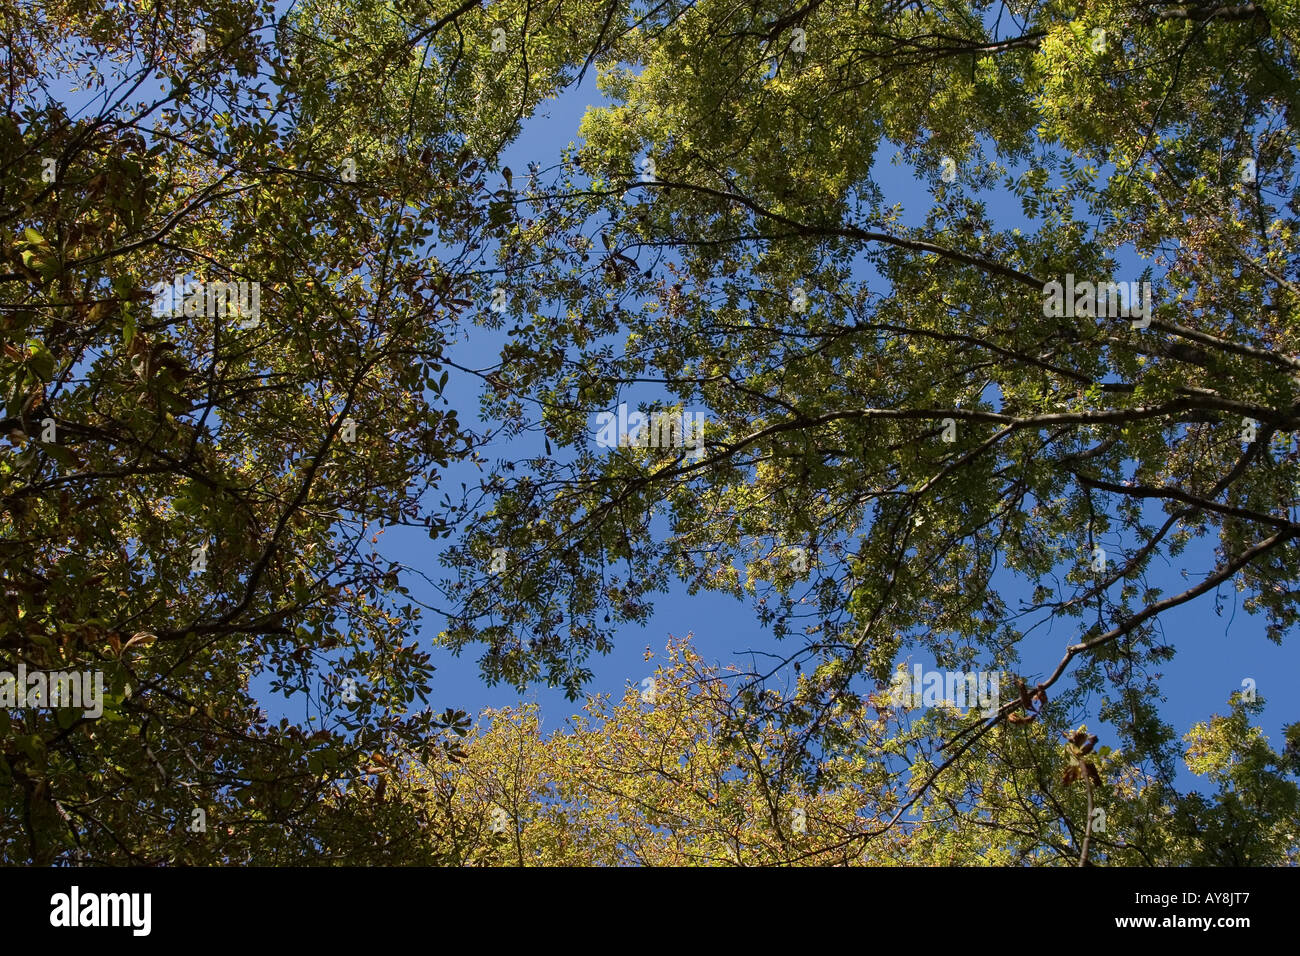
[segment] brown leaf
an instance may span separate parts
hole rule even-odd
[[[1033,710],[1032,702],[1023,679],[1017,678],[1016,685],[1021,705],[1025,710],[1029,711]]]

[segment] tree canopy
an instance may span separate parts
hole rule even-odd
[[[582,713],[546,734],[536,704],[485,714],[455,761],[442,755],[402,776],[400,792],[422,818],[438,858],[470,866],[761,866],[1076,865],[1086,843],[1090,863],[1133,866],[1296,865],[1295,822],[1300,816],[1300,789],[1275,774],[1281,759],[1249,724],[1262,705],[1235,694],[1228,714],[1197,725],[1170,746],[1194,772],[1208,775],[1215,787],[1210,797],[1179,793],[1124,752],[1102,745],[1081,759],[1091,761],[1106,784],[1097,787],[1091,816],[1087,789],[1061,781],[1080,760],[1059,738],[1080,732],[1057,716],[1006,730],[982,741],[913,804],[909,793],[944,761],[943,741],[959,732],[965,721],[955,708],[920,709],[892,704],[884,694],[839,707],[829,719],[848,743],[823,763],[816,787],[804,787],[784,759],[799,732],[789,724],[751,720],[735,703],[733,689],[744,673],[706,665],[687,641],[672,641],[665,666],[618,701],[603,694],[587,698]]]
[[[1161,616],[1233,588],[1279,644],[1297,623],[1300,520],[1300,321],[1297,317],[1296,2],[873,2],[310,0],[290,6],[151,0],[116,6],[57,0],[5,10],[0,131],[0,370],[7,444],[0,456],[0,669],[103,673],[104,710],[1,708],[4,859],[36,862],[835,863],[1296,863],[1300,726],[1276,752],[1253,725],[1264,700],[1250,689],[1181,734],[1161,716],[1159,666],[1176,652]],[[485,680],[588,697],[593,661],[673,587],[747,597],[780,650],[770,666],[720,673],[677,643],[654,700],[593,698],[568,732],[544,738],[533,710],[501,712],[475,730],[455,699],[430,703],[431,647],[476,651]],[[1003,674],[994,712],[909,709],[885,691],[909,649],[949,669]],[[543,102],[593,78],[598,89],[569,148],[512,173],[501,157]],[[380,532],[401,527],[428,533],[447,575],[393,560]],[[1071,635],[1053,671],[1025,681],[1025,640],[1054,627]],[[659,430],[609,447],[596,417],[623,404]],[[310,720],[268,719],[256,682],[309,697]],[[447,397],[450,374],[483,378],[483,430]],[[500,341],[500,363],[471,371],[454,354],[464,335]],[[1211,798],[1173,788],[1177,760],[1218,788]],[[457,498],[444,476],[477,465],[483,479]],[[1180,558],[1206,561],[1184,580],[1167,569]]]

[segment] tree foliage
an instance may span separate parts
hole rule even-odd
[[[1192,728],[1181,742],[1186,766],[1218,787],[1212,798],[1179,791],[1140,767],[1140,756],[1102,745],[1088,754],[1105,782],[1096,787],[1091,817],[1086,787],[1062,780],[1072,760],[1059,717],[1018,725],[1003,723],[915,803],[908,798],[915,782],[944,761],[943,743],[963,722],[953,707],[921,713],[879,694],[838,708],[829,721],[851,743],[820,764],[815,787],[804,787],[784,760],[794,728],[749,717],[734,703],[734,686],[744,675],[704,664],[688,641],[676,641],[652,680],[614,700],[603,694],[586,698],[582,714],[546,734],[536,704],[487,713],[465,742],[463,757],[420,764],[403,777],[400,792],[421,813],[429,846],[440,858],[470,866],[576,865],[709,866],[1077,865],[1086,840],[1092,864],[1164,866],[1296,864],[1300,787],[1277,777],[1278,757],[1248,724],[1261,705],[1233,697],[1230,714]]]
[[[705,1],[651,5],[599,76],[608,104],[588,109],[578,142],[549,179],[532,188],[518,240],[500,248],[518,323],[488,402],[520,432],[540,432],[556,455],[508,463],[488,484],[489,511],[449,557],[457,609],[442,639],[454,649],[480,644],[485,675],[522,685],[542,678],[576,693],[620,626],[647,620],[655,597],[674,583],[751,598],[760,621],[786,641],[780,661],[749,672],[736,700],[803,731],[785,757],[811,778],[819,762],[852,747],[829,716],[886,680],[907,649],[927,653],[943,667],[1023,673],[1025,639],[1040,632],[1070,634],[1058,664],[1029,681],[1073,719],[1110,722],[1133,766],[1167,777],[1173,731],[1160,716],[1160,666],[1176,652],[1161,615],[1233,588],[1273,642],[1295,626],[1300,343],[1296,342],[1296,12],[1293,4],[838,3],[745,4]],[[637,435],[617,448],[601,447],[592,416],[623,402],[647,411],[704,408],[707,454]],[[1135,310],[1149,289],[1150,314],[1128,315],[1086,293],[1053,315],[1052,284],[1131,282]],[[1014,696],[992,717],[953,728],[966,768],[1020,708]],[[907,205],[894,196],[900,166],[922,180],[928,195]],[[798,664],[807,682],[797,697],[764,693]],[[492,576],[485,557],[493,546],[508,551],[510,574]]]
[[[0,94],[0,386],[7,443],[0,460],[0,670],[99,671],[107,680],[104,711],[0,709],[3,856],[37,862],[498,861],[507,857],[480,819],[492,800],[546,808],[509,841],[513,862],[1284,861],[1295,847],[1294,740],[1276,755],[1250,724],[1260,702],[1244,698],[1189,733],[1189,765],[1222,788],[1213,800],[1172,791],[1177,736],[1159,712],[1164,612],[1235,588],[1275,642],[1296,624],[1297,453],[1295,4],[857,2],[313,0],[291,6],[152,0],[115,6],[58,0],[5,9]],[[667,697],[649,712],[596,700],[568,736],[543,741],[531,712],[506,714],[466,745],[467,714],[428,706],[431,655],[419,646],[424,572],[386,556],[382,531],[410,528],[447,547],[445,647],[480,645],[488,681],[557,684],[578,699],[619,627],[648,620],[655,596],[676,585],[748,596],[785,653],[767,669],[716,675],[679,647]],[[937,711],[909,719],[877,706],[883,684],[913,649],[946,666],[1008,674],[1006,701],[988,718]],[[601,94],[565,155],[512,174],[500,157],[540,104],[594,74]],[[703,456],[682,447],[599,446],[591,417],[625,401],[660,410],[706,409]],[[503,340],[500,365],[482,374],[489,434],[475,433],[445,396],[458,342],[477,321]],[[1044,310],[1050,281],[1150,283],[1151,321]],[[1073,635],[1054,671],[1024,675],[1025,639],[1053,625]],[[458,501],[440,486],[456,463],[487,464],[496,435],[518,444]],[[303,720],[270,722],[257,699],[266,687],[307,701]],[[892,194],[912,174],[926,184],[925,209]],[[1185,581],[1162,570],[1177,560],[1205,561]],[[213,304],[214,282],[238,287],[237,305]],[[1085,723],[1115,728],[1100,751]],[[1087,828],[1099,800],[1111,829]]]
[[[494,55],[485,17],[475,4],[306,2],[278,16],[270,4],[156,2],[111,6],[62,1],[5,8],[4,114],[0,116],[0,239],[6,452],[0,459],[0,560],[2,669],[101,671],[110,686],[100,720],[65,710],[4,713],[5,856],[36,861],[134,862],[388,857],[392,846],[335,787],[383,781],[385,754],[447,745],[460,716],[426,707],[430,656],[415,645],[420,613],[396,564],[381,553],[378,533],[398,525],[446,535],[449,521],[428,493],[451,463],[471,456],[475,440],[445,399],[447,346],[471,300],[479,249],[502,229],[486,168],[529,111],[562,80],[558,56]],[[306,720],[269,724],[251,688],[254,681],[308,696]],[[213,297],[212,283],[236,283],[239,308]],[[520,7],[503,22],[526,20],[532,7]]]

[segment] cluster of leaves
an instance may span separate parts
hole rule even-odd
[[[1194,758],[1226,788],[1213,802],[1172,794],[1173,733],[1159,716],[1160,614],[1234,583],[1275,641],[1297,622],[1297,452],[1273,441],[1299,431],[1294,1],[1244,4],[903,2],[663,0],[637,12],[621,1],[309,0],[278,16],[271,4],[55,1],[0,12],[0,396],[7,445],[0,460],[0,670],[99,670],[108,680],[103,717],[29,709],[2,715],[0,850],[5,859],[51,862],[494,861],[506,851],[483,820],[490,802],[514,816],[513,860],[774,862],[1103,860],[1277,862],[1294,853],[1295,786],[1246,718],[1252,701],[1194,731]],[[543,743],[529,713],[503,715],[466,745],[466,716],[425,706],[431,659],[415,645],[422,606],[377,543],[383,527],[410,525],[439,540],[464,523],[450,550],[448,647],[481,643],[487,679],[560,684],[578,698],[597,654],[671,582],[753,597],[760,621],[798,645],[767,673],[706,676],[693,657],[649,716],[632,697]],[[859,692],[890,675],[905,644],[924,646],[941,665],[1016,672],[1023,637],[1056,620],[1083,632],[1034,693],[977,722],[939,709],[907,724]],[[454,461],[479,460],[482,446],[443,397],[463,316],[500,284],[511,326],[483,405],[511,438],[536,430],[556,455],[502,463],[460,504],[425,500]],[[557,167],[489,187],[488,175],[534,108],[596,68],[604,96]],[[703,460],[676,448],[595,448],[589,416],[649,384],[660,406],[708,409]],[[1136,261],[1156,308],[1147,328],[1086,316],[1041,318],[1047,280],[1120,278]],[[153,308],[154,288],[179,280],[257,284],[260,315]],[[932,204],[919,221],[888,201],[880,161],[892,149],[932,184]],[[1214,543],[1213,565],[1170,597],[1151,571],[1199,538]],[[268,723],[255,699],[255,682],[310,698],[306,726]],[[1121,742],[1109,752],[1075,730],[1093,693]],[[793,694],[767,688],[788,664],[801,668]],[[1094,800],[1109,811],[1106,834],[1088,828]],[[544,807],[537,830],[519,825],[524,805]]]
[[[639,866],[1078,865],[1085,839],[1091,844],[1090,863],[1173,866],[1244,861],[1258,865],[1296,863],[1300,788],[1275,776],[1278,759],[1248,719],[1258,706],[1233,699],[1231,715],[1194,728],[1185,736],[1187,766],[1219,787],[1213,798],[1180,793],[1133,765],[1131,754],[1101,746],[1089,758],[1095,793],[1049,775],[1078,767],[1077,745],[1061,746],[1056,704],[1044,708],[1043,727],[1003,725],[915,802],[906,797],[912,780],[935,769],[944,737],[964,720],[952,707],[921,715],[877,692],[842,705],[831,718],[855,743],[820,762],[815,783],[802,779],[784,758],[794,743],[792,728],[750,718],[734,704],[734,687],[742,675],[705,665],[687,641],[669,642],[667,660],[647,686],[629,688],[620,701],[594,695],[564,727],[544,735],[536,705],[488,712],[464,743],[465,757],[413,764],[391,792],[419,809],[430,855],[465,866],[635,865]]]
[[[487,404],[520,432],[540,432],[556,455],[508,463],[493,476],[488,513],[448,556],[457,610],[442,639],[456,649],[481,642],[485,675],[522,686],[541,677],[576,692],[619,626],[647,619],[654,596],[673,582],[752,597],[760,620],[791,644],[769,675],[799,663],[818,674],[819,714],[850,693],[853,680],[884,680],[904,647],[922,647],[942,666],[1015,670],[1023,637],[1056,624],[1079,635],[1040,685],[1058,700],[1066,686],[1095,690],[1127,749],[1158,771],[1170,729],[1160,720],[1158,666],[1174,652],[1159,630],[1162,613],[1234,585],[1275,642],[1297,622],[1299,385],[1296,12],[1293,4],[992,3],[696,3],[657,4],[618,46],[599,80],[610,104],[588,110],[576,145],[549,182],[530,189],[519,239],[499,249],[517,322]],[[707,455],[696,461],[686,448],[597,448],[592,415],[634,400],[706,409]],[[1074,280],[1150,282],[1150,323],[1109,315],[1044,316],[1046,284]],[[885,198],[890,151],[928,185],[931,205],[920,216]],[[1189,583],[1161,570],[1185,553],[1204,562]],[[492,545],[510,550],[510,574],[491,576],[484,556]]]
[[[154,1],[116,6],[57,0],[4,8],[5,53],[0,88],[0,387],[7,443],[0,460],[0,670],[102,671],[109,686],[102,718],[30,708],[2,715],[0,854],[10,860],[132,863],[386,858],[402,840],[373,819],[396,753],[453,747],[460,716],[426,707],[431,658],[415,645],[420,609],[377,544],[382,529],[402,524],[445,535],[449,519],[424,501],[451,463],[472,455],[475,441],[444,398],[446,349],[476,280],[473,260],[493,233],[482,142],[513,137],[520,118],[561,80],[553,63],[488,69],[490,36],[477,5],[306,2],[279,16],[271,4]],[[256,315],[210,306],[202,292],[168,304],[156,292],[177,283],[245,283],[259,291]],[[307,697],[303,722],[269,724],[255,697],[267,689]],[[511,105],[473,109],[491,79]]]

